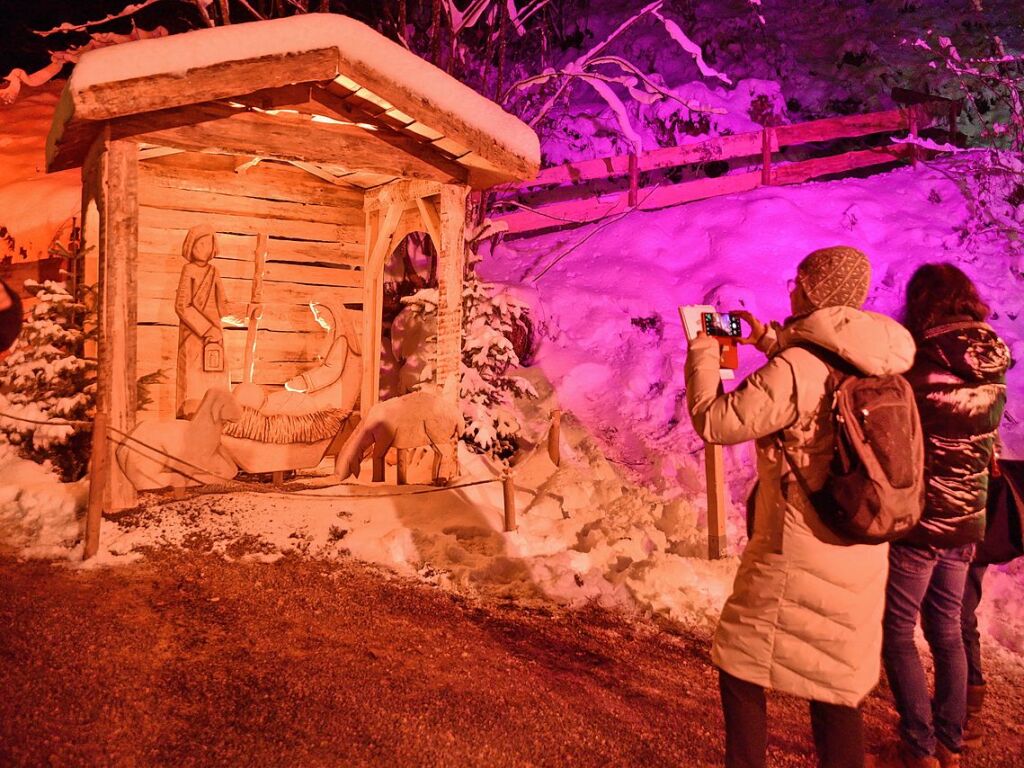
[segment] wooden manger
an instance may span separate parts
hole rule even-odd
[[[248,382],[272,392],[325,361],[339,327],[325,328],[312,306],[325,306],[354,323],[359,339],[349,339],[348,381],[333,408],[365,414],[379,399],[383,265],[397,243],[411,231],[427,232],[438,254],[438,337],[433,380],[453,402],[458,398],[466,201],[469,190],[531,178],[539,167],[539,142],[531,129],[473,91],[362,24],[338,15],[311,14],[134,42],[90,52],[81,59],[65,89],[47,143],[47,170],[82,167],[86,281],[98,284],[98,410],[112,439],[94,443],[93,494],[106,510],[134,506],[137,494],[112,457],[117,442],[144,420],[173,419],[183,408],[175,379],[180,367],[182,246],[191,229],[204,227],[215,233],[216,254],[213,258],[228,311],[240,322],[222,326],[223,380],[231,389]],[[354,380],[350,362],[361,357]]]

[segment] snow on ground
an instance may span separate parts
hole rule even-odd
[[[14,549],[24,557],[63,558],[81,554],[80,540],[83,531],[81,515],[87,495],[87,482],[63,484],[49,468],[20,458],[11,446],[0,443],[0,549]]]
[[[454,590],[528,600],[544,599],[577,606],[590,601],[627,610],[652,611],[691,626],[712,627],[735,573],[736,558],[711,562],[701,557],[705,542],[695,523],[697,511],[687,499],[662,502],[653,494],[631,483],[603,457],[594,442],[570,417],[563,422],[562,461],[558,469],[549,461],[544,442],[514,469],[519,530],[503,534],[503,498],[501,482],[444,490],[421,486],[380,488],[365,482],[369,467],[362,474],[363,484],[327,485],[298,493],[235,493],[176,502],[150,495],[140,510],[127,512],[104,523],[100,555],[89,567],[129,562],[148,546],[200,546],[231,556],[273,561],[287,552],[319,558],[354,556]],[[477,454],[463,453],[464,481],[498,477],[499,470]]]

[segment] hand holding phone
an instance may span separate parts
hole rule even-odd
[[[737,342],[741,344],[755,344],[760,341],[767,329],[767,325],[755,317],[749,312],[745,310],[732,310],[730,314],[735,317],[737,317],[748,325],[750,332],[745,336],[742,335],[737,338]]]

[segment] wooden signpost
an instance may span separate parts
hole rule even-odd
[[[707,497],[708,559],[719,559],[725,556],[727,541],[725,524],[726,516],[723,445],[707,443],[704,448]]]

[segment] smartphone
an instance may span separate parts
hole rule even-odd
[[[702,324],[704,332],[709,336],[728,337],[742,337],[742,331],[740,318],[730,313],[704,312],[702,315]]]

